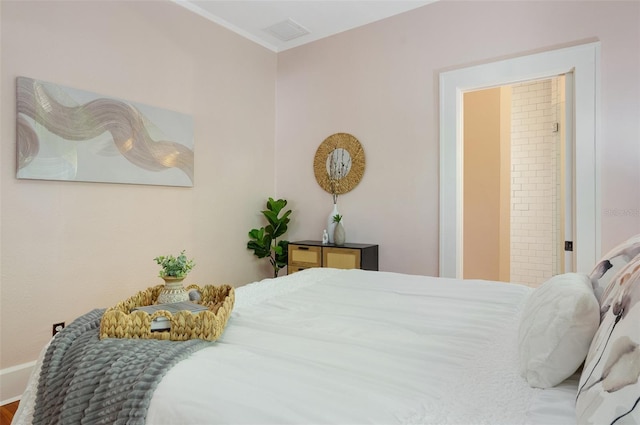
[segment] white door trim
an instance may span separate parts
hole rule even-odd
[[[574,187],[575,200],[574,211],[578,212],[574,218],[575,234],[574,244],[576,272],[589,272],[595,263],[600,251],[600,224],[599,163],[597,152],[600,42],[596,42],[445,72],[440,75],[440,247],[439,256],[440,276],[462,278],[462,229],[463,170],[462,163],[462,99],[464,91],[492,87],[524,81],[550,77],[574,71],[575,102]]]

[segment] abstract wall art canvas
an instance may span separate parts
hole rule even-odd
[[[24,77],[17,78],[17,178],[22,179],[34,179],[180,186],[191,187],[194,183],[194,143],[193,120],[188,115]]]

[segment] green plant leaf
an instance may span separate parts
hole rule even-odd
[[[287,210],[280,219],[280,221],[288,223],[290,221],[289,217],[292,212],[291,210]]]
[[[263,214],[268,221],[272,226],[276,226],[279,221],[278,216],[278,214],[272,211],[265,210],[267,211],[262,211]]]
[[[270,254],[270,247],[266,246],[263,245],[255,241],[249,241],[246,248],[254,250],[254,255],[255,255],[259,258],[263,258],[269,256]]]
[[[269,200],[267,203],[267,209],[274,212],[276,215],[287,205],[287,201],[283,199],[279,199],[276,201],[272,199],[274,198],[269,198]]]
[[[273,229],[273,230],[272,234],[274,238],[277,238],[283,235],[288,229],[288,227],[286,223],[281,223],[277,228]]]
[[[249,233],[249,237],[252,239],[261,240],[264,238],[264,234],[265,230],[264,228],[259,228],[261,229],[252,229]]]

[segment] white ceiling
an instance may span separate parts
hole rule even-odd
[[[437,0],[292,0],[288,1],[244,0],[227,1],[209,0],[172,0],[176,3],[261,45],[275,52],[279,52],[398,14],[432,3]],[[286,41],[281,40],[266,30],[273,25],[282,23],[291,20],[310,32],[308,34]]]

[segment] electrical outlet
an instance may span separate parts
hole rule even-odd
[[[62,331],[62,328],[63,330],[65,326],[65,322],[61,322],[52,325],[52,336],[54,336],[58,333]]]

